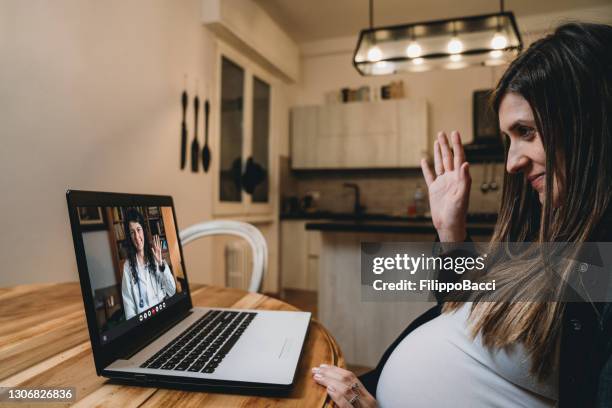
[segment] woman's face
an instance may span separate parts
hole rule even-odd
[[[142,227],[140,223],[136,222],[130,222],[129,225],[130,236],[133,244],[137,251],[142,251],[144,247],[144,232]]]
[[[522,172],[531,186],[538,194],[540,202],[544,204],[545,196],[546,155],[542,142],[541,136],[537,130],[533,112],[529,104],[520,94],[509,92],[503,96],[500,104],[499,115],[500,129],[510,142],[506,168],[509,173],[515,173]],[[554,177],[553,198],[553,206],[557,206],[559,201],[559,188],[558,183]]]

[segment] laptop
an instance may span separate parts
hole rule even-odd
[[[193,307],[172,197],[164,196],[93,192],[68,190],[67,200],[76,257],[88,327],[97,374],[115,380],[143,385],[206,389],[212,391],[260,394],[286,392],[291,389],[309,325],[311,314],[305,312],[250,310],[219,308]]]

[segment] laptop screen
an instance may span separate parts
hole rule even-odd
[[[188,295],[172,206],[125,206],[121,207],[77,206],[78,228],[81,234],[95,309],[96,322],[102,346],[130,330],[155,318],[183,297]]]

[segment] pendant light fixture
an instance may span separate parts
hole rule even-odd
[[[406,49],[406,53],[407,57],[414,59],[415,59],[419,58],[422,54],[422,49],[420,45],[415,39],[414,33],[414,29],[411,29],[411,40],[409,44]]]
[[[373,0],[369,0],[369,28],[362,30],[353,57],[353,64],[361,75],[385,75],[402,72],[417,72],[435,69],[458,69],[473,65],[499,65],[509,62],[517,56],[523,45],[513,12],[504,12],[504,0],[500,0],[500,11],[496,13],[383,27],[373,27]]]

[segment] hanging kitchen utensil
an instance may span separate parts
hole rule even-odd
[[[180,167],[182,171],[186,165],[187,153],[187,143],[188,139],[187,132],[186,115],[188,104],[188,95],[186,90],[184,90],[181,97],[182,109],[181,137],[181,155],[180,159],[181,161]]]
[[[198,167],[200,151],[198,139],[198,126],[199,106],[200,104],[198,95],[196,94],[194,101],[195,118],[194,129],[194,138],[192,142],[191,149],[191,168],[192,172],[198,172]]]
[[[497,191],[498,189],[498,185],[496,181],[496,163],[492,163],[491,168],[492,166],[492,170],[491,180],[489,183],[489,187],[491,191]]]
[[[249,157],[246,162],[245,170],[241,177],[241,183],[243,188],[248,194],[252,195],[254,192],[256,187],[265,180],[266,176],[266,171],[260,164],[256,163],[252,157]]]
[[[487,178],[487,170],[488,164],[489,163],[485,162],[483,164],[483,181],[480,187],[482,193],[486,193],[489,189],[490,187]]]
[[[209,120],[210,108],[208,99],[206,99],[204,103],[204,118],[205,130],[204,128],[205,136],[205,141],[204,146],[202,152],[202,160],[204,172],[208,173],[209,165],[210,167],[211,153],[208,145],[209,127]]]

